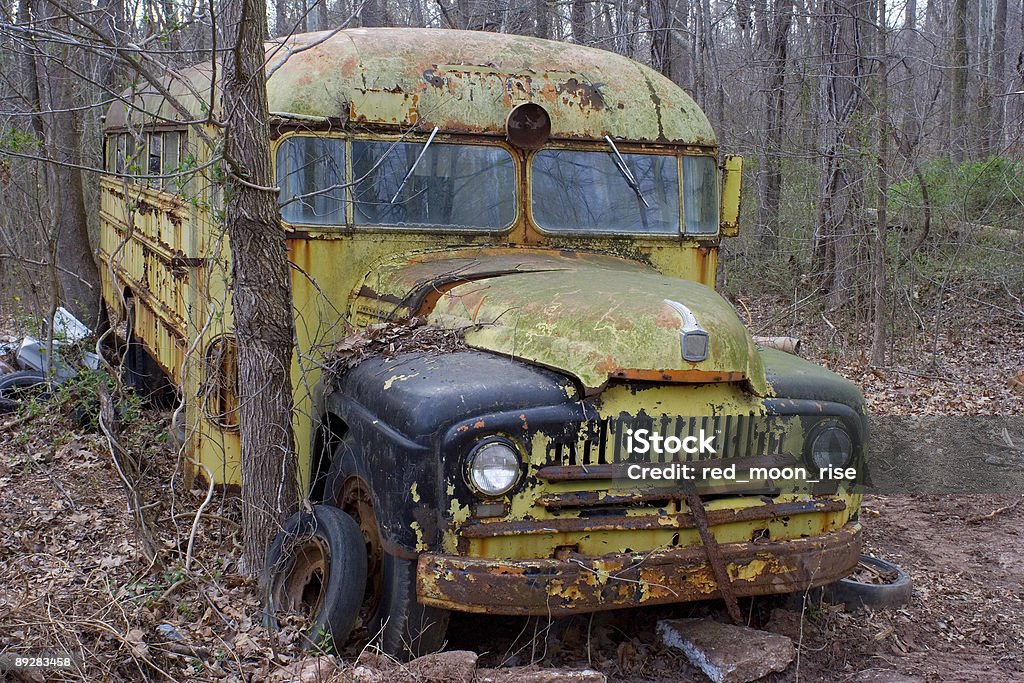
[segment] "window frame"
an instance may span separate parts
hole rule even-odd
[[[351,176],[351,147],[349,137],[345,133],[333,132],[300,131],[289,131],[272,141],[271,149],[272,175],[276,187],[278,183],[278,155],[283,144],[291,138],[302,137],[320,139],[341,139],[344,146],[344,174],[343,183],[348,184]],[[352,227],[352,209],[349,194],[350,187],[342,188],[344,194],[343,205],[344,223],[339,224],[331,223],[298,223],[289,221],[284,218],[283,209],[280,203],[281,197],[279,192],[276,200],[280,219],[282,225],[300,230],[323,231],[329,230],[334,231],[345,230]]]
[[[361,141],[391,144],[400,143],[425,144],[430,132],[418,132],[414,134],[355,134],[339,132],[321,132],[297,130],[286,132],[273,141],[272,148],[273,171],[276,184],[278,170],[277,166],[278,150],[287,139],[294,137],[341,138],[345,145],[345,224],[317,224],[288,222],[282,217],[282,224],[295,230],[362,232],[381,232],[415,234],[455,234],[485,237],[508,234],[522,221],[525,209],[520,190],[522,186],[523,170],[515,149],[504,141],[490,140],[465,139],[461,136],[438,133],[431,145],[452,144],[500,149],[509,155],[512,162],[513,176],[512,198],[515,203],[514,210],[510,223],[502,228],[476,228],[423,225],[396,226],[383,224],[374,225],[356,224],[355,219],[355,205],[353,194],[355,180],[352,165],[354,142]]]
[[[717,148],[686,146],[671,149],[646,147],[641,144],[616,141],[616,146],[621,154],[643,154],[675,157],[678,182],[678,232],[652,232],[619,230],[597,231],[575,230],[553,230],[546,228],[536,219],[534,211],[534,189],[533,164],[538,153],[552,149],[582,152],[611,152],[607,142],[589,141],[583,144],[576,141],[552,141],[541,148],[530,152],[525,159],[527,183],[527,200],[530,222],[539,233],[549,238],[639,238],[655,240],[676,241],[683,239],[714,239],[720,236],[720,220],[714,232],[687,232],[685,218],[686,207],[684,169],[683,158],[699,156],[712,158],[718,169],[718,157]],[[721,196],[716,199],[721,212]],[[720,178],[717,182],[720,191]]]
[[[717,154],[688,154],[682,153],[680,157],[680,165],[681,169],[680,182],[681,201],[680,205],[682,233],[687,236],[692,236],[697,238],[706,237],[716,237],[720,235],[721,227],[722,197],[722,169]],[[686,179],[684,175],[686,169],[685,158],[702,157],[712,159],[715,204],[717,208],[714,221],[715,229],[709,232],[689,232],[686,228],[687,221],[686,216],[685,193]]]

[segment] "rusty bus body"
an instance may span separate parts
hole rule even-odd
[[[267,47],[272,135],[292,274],[297,343],[293,369],[301,477],[311,496],[344,507],[375,535],[376,552],[416,564],[416,600],[439,609],[546,615],[708,598],[801,590],[835,580],[855,566],[860,546],[859,497],[853,487],[778,486],[768,481],[754,494],[727,488],[704,496],[701,511],[731,580],[722,588],[702,546],[698,517],[681,490],[637,491],[615,479],[612,469],[626,461],[617,431],[627,417],[674,425],[677,434],[701,424],[730,444],[720,461],[741,465],[807,463],[813,438],[826,428],[847,433],[851,461],[860,461],[866,441],[863,400],[853,385],[799,358],[756,346],[733,309],[714,291],[719,241],[738,229],[739,159],[719,156],[715,135],[703,113],[683,90],[650,69],[613,53],[519,36],[410,29],[360,29],[298,36]],[[200,122],[217,104],[208,64],[166,78],[167,89],[188,112],[151,93],[112,106],[104,124],[110,176],[102,178],[102,249],[104,298],[117,315],[131,307],[134,335],[185,397],[186,451],[192,472],[226,485],[240,481],[227,243],[217,218],[222,201],[205,135],[215,140],[217,129]],[[433,327],[462,330],[467,349],[449,354],[408,354],[364,362],[327,388],[320,385],[323,354],[354,328],[419,316]],[[500,495],[483,494],[468,481],[466,455],[490,439],[500,439],[523,459],[515,486]],[[551,127],[541,144],[518,145],[509,139],[509,113],[527,102],[542,107]],[[686,358],[687,315],[700,321],[696,355]],[[616,201],[591,198],[590,189],[601,183]],[[184,173],[187,180],[129,178]]]

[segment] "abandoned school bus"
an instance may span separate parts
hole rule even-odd
[[[654,71],[614,53],[520,36],[420,29],[362,29],[300,36],[267,47],[273,155],[292,271],[297,342],[292,371],[301,477],[316,512],[291,519],[272,552],[291,549],[268,582],[277,608],[305,611],[317,628],[343,641],[358,620],[392,652],[415,653],[439,646],[450,610],[520,615],[556,615],[636,606],[798,591],[836,580],[855,566],[860,549],[859,494],[850,480],[796,479],[792,472],[857,467],[867,439],[863,399],[854,385],[800,358],[756,345],[733,308],[714,290],[719,241],[737,233],[741,160],[720,154],[708,119],[684,91]],[[104,122],[108,175],[102,181],[103,292],[110,309],[128,319],[137,368],[156,365],[184,397],[184,446],[194,473],[228,486],[239,482],[239,445],[227,244],[218,220],[222,198],[210,162],[214,155],[179,109],[153,94],[113,104]],[[339,375],[321,372],[325,354],[355,329],[418,318],[429,328],[459,331],[459,344],[369,358]],[[206,117],[212,69],[200,66],[166,78],[167,87],[198,121]],[[631,475],[653,464],[686,463],[698,476],[659,480]],[[712,465],[727,475],[704,477]]]

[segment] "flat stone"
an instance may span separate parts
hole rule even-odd
[[[602,673],[589,669],[574,670],[566,669],[543,669],[533,666],[492,669],[477,669],[475,683],[607,683],[607,677]]]
[[[476,673],[476,665],[478,656],[475,652],[460,650],[454,650],[425,655],[413,660],[406,665],[407,669],[418,676],[425,683],[471,683]]]
[[[898,672],[890,670],[871,669],[860,672],[854,680],[855,683],[924,683],[924,679],[920,677],[902,674]]]
[[[745,627],[726,624],[709,619],[678,619],[674,620],[660,620],[657,625],[658,634],[666,645],[683,651],[691,662],[705,673],[714,683],[747,683],[763,677],[770,673],[784,671],[794,659],[796,651],[791,638]]]

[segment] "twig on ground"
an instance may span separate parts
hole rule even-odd
[[[980,515],[966,519],[966,524],[976,524],[1004,513],[1011,511],[1024,501],[1024,496],[1023,496],[1013,503],[996,509],[984,515]]]
[[[190,459],[194,464],[200,466],[205,472],[209,483],[207,495],[202,503],[196,511],[189,537],[184,566],[185,572],[189,571],[192,559],[194,543],[203,511],[208,505],[212,499],[214,488],[214,478],[209,468],[203,463]]]

